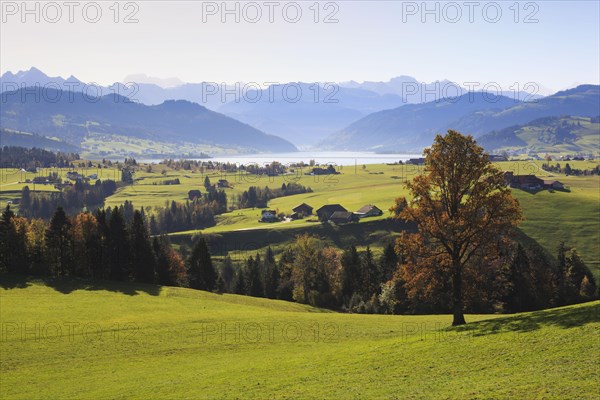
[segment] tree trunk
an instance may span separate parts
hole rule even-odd
[[[453,306],[453,321],[452,326],[462,325],[466,324],[463,313],[462,290],[462,285],[461,268],[459,260],[454,260],[453,263],[452,288],[453,292],[452,294]]]

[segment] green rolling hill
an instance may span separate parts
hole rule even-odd
[[[101,136],[102,142],[113,136],[124,138],[149,141],[153,143],[183,146],[191,144],[216,147],[237,152],[277,152],[296,151],[296,147],[289,142],[276,136],[270,135],[241,122],[191,102],[169,100],[159,105],[149,106],[134,102],[125,97],[114,94],[98,97],[91,97],[80,92],[67,92],[53,89],[28,88],[3,93],[2,109],[0,113],[0,127],[57,138],[77,147],[91,138]],[[157,154],[165,150],[158,147],[149,150]]]
[[[1,398],[17,399],[79,398],[228,398],[240,396],[259,399],[288,398],[566,398],[594,399],[598,393],[600,302],[509,316],[491,315],[468,315],[469,326],[459,329],[450,328],[451,315],[408,316],[339,314],[292,303],[231,295],[221,295],[179,288],[111,283],[91,285],[72,281],[34,281],[2,276],[0,285],[2,336],[0,344]]]
[[[52,151],[71,152],[80,152],[80,147],[72,145],[63,141],[49,138],[33,134],[9,130],[0,128],[0,146],[15,146],[29,148],[37,147]]]
[[[557,116],[541,118],[522,125],[517,125],[487,134],[478,139],[478,143],[488,150],[493,151],[511,150],[524,152],[533,151],[540,153],[597,153],[600,149],[600,117]]]

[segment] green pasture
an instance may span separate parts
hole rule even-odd
[[[290,399],[294,398],[395,399],[440,398],[454,399],[561,398],[598,399],[600,357],[600,302],[510,316],[488,315],[466,315],[469,325],[460,329],[450,328],[450,315],[407,316],[340,314],[293,303],[159,286],[61,281],[36,281],[0,276],[0,350],[0,398],[23,399],[75,398],[79,399],[218,398]]]

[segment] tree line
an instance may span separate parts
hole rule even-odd
[[[558,173],[562,173],[568,176],[579,176],[600,175],[600,164],[591,169],[582,169],[572,168],[568,162],[562,168],[560,163],[556,163],[555,165],[551,165],[549,161],[542,164],[542,169],[549,172]]]
[[[74,153],[53,152],[37,148],[27,148],[15,146],[4,146],[0,148],[1,168],[19,168],[28,169],[32,168],[67,167],[73,167],[72,162],[80,159],[78,154]]]
[[[61,192],[32,192],[27,185],[22,189],[19,212],[23,217],[49,219],[54,215],[56,209],[60,206],[67,215],[75,215],[83,211],[94,211],[103,207],[105,199],[114,193],[118,187],[116,182],[109,180],[97,180],[94,185],[83,181],[77,181],[71,186],[65,186]],[[205,228],[215,225],[215,216],[227,212],[227,197],[224,191],[211,188],[200,198],[182,203],[171,201],[167,201],[164,207],[155,207],[149,210],[151,215],[149,221],[150,232],[154,235],[171,232]],[[133,204],[126,200],[121,208],[127,221],[131,221],[134,211]],[[145,211],[143,206],[140,211],[145,217]]]
[[[216,201],[205,201],[201,199],[197,199],[183,203],[172,201],[164,207],[155,207],[154,212],[150,217],[150,231],[153,235],[157,234],[164,233],[207,228],[216,224],[215,215],[222,213],[222,209]]]
[[[189,250],[175,251],[166,236],[150,236],[145,213],[128,205],[78,214],[70,218],[60,206],[48,222],[16,216],[7,205],[0,220],[0,271],[18,274],[151,283],[291,301],[350,312],[402,314],[445,313],[452,311],[450,281],[436,268],[422,270],[415,265],[412,254],[400,241],[386,246],[381,255],[376,257],[368,246],[363,252],[352,246],[343,250],[327,245],[317,237],[302,235],[283,249],[277,259],[271,248],[247,258],[241,265],[233,262],[228,255],[221,261],[213,259],[205,237],[197,237]],[[480,271],[474,266],[484,260],[474,260],[473,268],[466,268],[463,281],[465,291],[464,308],[466,312],[479,313],[528,311],[591,300],[597,296],[596,281],[576,251],[561,243],[556,260],[552,259],[538,246],[514,242],[500,257]]]
[[[62,191],[58,192],[32,192],[27,185],[22,190],[19,210],[20,214],[26,217],[48,219],[52,217],[56,209],[60,206],[67,214],[74,214],[86,209],[91,211],[103,206],[106,198],[115,193],[117,186],[116,181],[108,180],[98,180],[93,184],[79,180],[75,182],[72,186],[64,186]]]
[[[441,271],[436,274],[416,268],[409,255],[400,243],[386,246],[380,256],[376,257],[369,247],[359,252],[354,245],[343,250],[325,245],[316,237],[302,235],[293,244],[285,248],[277,262],[270,247],[262,254],[249,257],[236,269],[228,256],[218,265],[219,275],[223,282],[221,290],[239,294],[305,303],[315,306],[359,313],[416,314],[452,312],[452,293],[451,282]],[[598,297],[595,279],[576,251],[561,244],[558,253],[558,261],[549,256],[537,245],[524,245],[515,241],[508,248],[503,257],[487,267],[483,273],[476,272],[474,267],[467,269],[463,282],[465,291],[464,308],[469,313],[510,313],[535,310],[588,301]]]
[[[0,220],[0,271],[19,274],[59,277],[75,277],[104,280],[131,281],[167,285],[188,286],[188,271],[181,255],[174,250],[166,237],[150,237],[143,213],[138,210],[133,211],[130,223],[126,220],[124,206],[99,210],[94,213],[80,213],[71,218],[67,215],[62,207],[58,207],[50,220],[30,219],[15,215],[8,205]]]
[[[184,170],[205,172],[206,171],[218,171],[232,173],[244,171],[250,174],[274,176],[283,174],[289,171],[289,167],[276,161],[260,165],[256,163],[243,164],[228,162],[223,162],[208,160],[204,161],[183,159],[179,160],[165,159],[158,164],[176,170]],[[149,171],[147,172],[152,172],[152,165],[148,165]]]
[[[309,193],[313,190],[297,183],[291,182],[287,184],[283,183],[281,188],[272,189],[266,186],[263,188],[252,186],[242,193],[238,195],[236,205],[238,209],[249,208],[265,208],[270,200],[275,198],[304,193]]]

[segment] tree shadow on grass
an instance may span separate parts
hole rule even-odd
[[[157,285],[126,282],[104,281],[95,281],[76,278],[61,278],[39,277],[23,276],[11,274],[0,274],[0,288],[7,289],[26,288],[30,286],[34,283],[42,284],[64,294],[68,294],[77,290],[100,291],[106,291],[124,294],[132,296],[144,293],[154,296],[160,295],[161,287]]]
[[[450,328],[459,332],[469,331],[475,336],[482,336],[499,333],[505,333],[509,332],[520,333],[531,332],[546,327],[557,327],[565,329],[583,326],[592,323],[600,323],[600,302],[596,301],[580,307],[566,307],[548,310],[537,311],[519,315],[508,316],[490,320],[477,322],[463,326]]]

